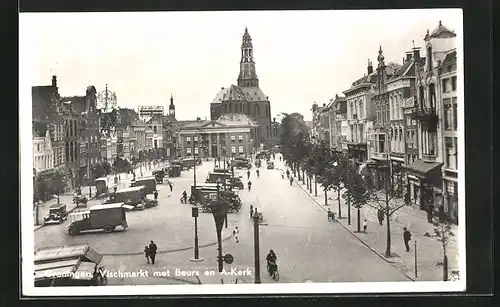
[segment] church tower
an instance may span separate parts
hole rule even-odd
[[[171,118],[175,119],[175,106],[173,102],[173,97],[171,94],[169,109],[169,113],[168,113]]]
[[[246,27],[245,26],[245,30],[241,47],[241,52],[240,71],[237,82],[238,82],[238,87],[258,87],[258,79],[256,73],[255,67],[255,63],[253,57],[253,51],[252,40],[250,36]]]

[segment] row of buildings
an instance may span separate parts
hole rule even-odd
[[[425,52],[415,46],[405,53],[401,64],[386,61],[381,46],[378,51],[376,68],[369,59],[367,69],[363,77],[353,82],[351,87],[343,92],[343,96],[337,96],[321,106],[313,104],[312,139],[327,141],[334,150],[345,153],[365,167],[372,183],[379,188],[386,184],[391,184],[400,195],[406,197],[407,201],[426,210],[429,204],[443,206],[445,212],[451,220],[457,222],[458,214],[458,154],[457,71],[456,34],[440,23],[433,32],[427,32],[424,38]]]
[[[125,108],[108,108],[108,101],[103,104],[98,97],[117,97],[114,93],[108,92],[107,85],[105,92],[97,93],[95,86],[88,86],[84,95],[63,97],[59,93],[56,75],[49,86],[32,86],[33,130],[33,173],[35,178],[37,174],[55,172],[63,173],[70,189],[94,178],[93,171],[95,166],[104,162],[111,164],[118,159],[127,160],[132,163],[139,160],[144,154],[153,152],[155,157],[172,158],[196,155],[202,158],[244,155],[250,155],[259,148],[270,148],[279,142],[278,128],[279,124],[275,119],[271,120],[271,109],[269,99],[260,88],[255,68],[252,40],[246,27],[241,47],[240,72],[236,84],[221,89],[210,105],[210,120],[203,120],[198,117],[194,120],[177,120],[172,95],[168,107],[168,114],[164,114],[164,106],[140,106],[137,111]]]
[[[172,122],[175,121],[175,107],[171,98],[168,116],[141,116],[132,109],[116,108],[108,112],[97,108],[97,92],[94,86],[88,86],[84,95],[63,97],[59,93],[56,76],[53,76],[51,85],[32,87],[32,96],[33,176],[58,172],[66,178],[68,188],[72,189],[88,180],[93,178],[93,169],[98,165],[106,162],[112,165],[117,159],[123,159],[131,162],[139,159],[141,152],[147,154],[154,150],[158,157],[172,155],[171,150],[175,141],[171,136],[173,128]]]

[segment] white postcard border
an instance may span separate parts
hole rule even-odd
[[[466,219],[465,208],[465,140],[464,119],[463,44],[463,14],[461,9],[450,9],[445,13],[451,15],[456,14],[462,21],[460,28],[456,28],[457,38],[457,61],[458,109],[460,118],[457,129],[459,134],[458,143],[459,160],[458,166],[460,173],[458,178],[459,186],[459,221],[458,234],[460,277],[460,281],[448,282],[437,281],[427,282],[422,281],[414,282],[376,282],[320,283],[271,284],[259,284],[189,285],[125,286],[48,288],[34,287],[34,233],[33,229],[34,221],[32,206],[32,193],[33,189],[32,176],[33,159],[32,155],[31,130],[32,107],[31,88],[34,84],[30,72],[32,66],[30,53],[35,51],[30,44],[32,37],[23,28],[24,15],[35,13],[20,13],[19,34],[19,73],[20,77],[19,81],[20,143],[21,204],[21,238],[22,248],[20,255],[22,274],[21,294],[25,296],[89,296],[110,295],[114,296],[131,295],[190,295],[197,294],[202,295],[233,294],[312,294],[329,293],[333,294],[352,293],[376,293],[429,292],[455,292],[464,291],[466,287],[466,258],[465,223]]]

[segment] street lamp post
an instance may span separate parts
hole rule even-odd
[[[259,216],[255,213],[253,217],[254,229],[254,248],[255,268],[255,284],[259,284],[261,283],[260,276],[260,258],[259,237]]]
[[[190,261],[195,262],[200,262],[204,260],[204,259],[199,257],[198,235],[198,228],[197,224],[198,212],[198,207],[192,207],[192,217],[194,217],[195,229],[195,235],[194,240],[195,244],[194,249],[194,258],[191,258]]]

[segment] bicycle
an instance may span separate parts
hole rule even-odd
[[[279,281],[279,274],[278,267],[276,263],[272,263],[271,266],[268,262],[267,267],[267,268],[269,275],[270,276],[271,276],[273,280],[278,281]]]

